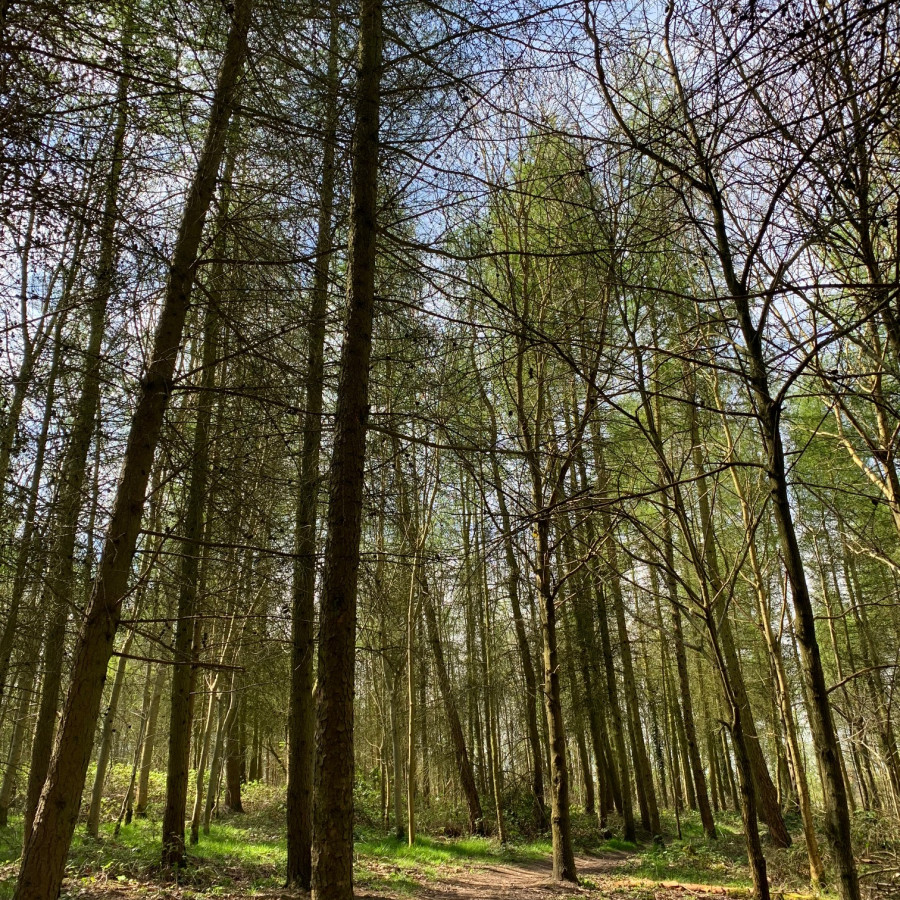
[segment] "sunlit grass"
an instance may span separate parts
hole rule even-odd
[[[226,815],[213,821],[210,835],[201,835],[200,844],[188,848],[187,865],[176,873],[161,870],[160,797],[150,806],[151,818],[135,820],[114,836],[114,822],[105,821],[98,841],[90,838],[79,824],[70,853],[64,897],[74,898],[81,891],[103,890],[105,884],[127,886],[134,896],[158,893],[160,885],[176,881],[194,897],[213,897],[220,894],[251,896],[256,891],[282,888],[286,863],[283,792],[275,787],[248,786],[245,815]],[[673,815],[663,813],[664,844],[656,845],[645,839],[638,846],[617,836],[600,840],[595,817],[577,809],[573,814],[573,835],[578,853],[622,854],[622,861],[614,864],[616,876],[643,881],[712,885],[740,889],[750,888],[750,881],[741,821],[735,813],[717,816],[718,841],[707,841],[696,813],[682,814],[680,839]],[[516,841],[502,846],[495,837],[443,837],[422,833],[414,845],[378,830],[376,816],[369,815],[357,827],[355,846],[355,881],[366,890],[409,896],[438,880],[464,879],[468,869],[499,864],[525,864],[549,859],[552,849],[549,834],[528,840],[519,832]],[[800,836],[788,851],[765,847],[773,887],[786,893],[808,891],[804,873],[805,850]],[[12,817],[9,828],[0,829],[0,900],[11,897],[21,845],[21,818]],[[583,884],[585,888],[603,890],[602,878]],[[614,832],[622,828],[615,816],[610,823]]]

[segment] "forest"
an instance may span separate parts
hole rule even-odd
[[[900,3],[868,0],[1,0],[0,30],[0,898],[110,900],[264,897],[481,899],[900,898],[900,488]]]

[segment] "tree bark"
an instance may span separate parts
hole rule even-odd
[[[485,710],[485,723],[490,776],[497,827],[497,836],[501,844],[506,844],[506,836],[501,781],[500,745],[494,706],[494,682],[493,659],[491,640],[492,635],[489,610],[486,594],[487,586],[482,564],[484,558],[483,541],[478,539],[481,532],[481,524],[475,517],[476,535],[476,564],[479,569],[479,576],[476,580],[480,631],[482,668],[484,686]]]
[[[127,666],[127,657],[135,632],[130,630],[122,646],[121,655],[118,660],[108,705],[104,713],[94,781],[86,826],[89,835],[95,839],[99,838],[99,826],[104,784],[112,747],[112,740],[117,712]]]
[[[142,751],[137,796],[135,807],[135,816],[144,819],[147,815],[147,803],[149,788],[149,777],[151,769],[157,731],[158,717],[166,676],[166,667],[159,664],[156,675],[150,705]]]
[[[781,408],[770,396],[768,374],[763,354],[760,332],[753,326],[750,311],[750,299],[735,281],[733,291],[750,363],[749,383],[756,401],[766,458],[766,469],[770,490],[770,496],[786,571],[794,602],[795,628],[800,648],[801,665],[811,703],[810,725],[822,775],[826,815],[826,832],[834,854],[842,900],[859,900],[860,895],[857,871],[852,848],[852,836],[846,788],[840,764],[839,750],[815,628],[815,616],[808,587],[804,565],[791,511],[780,424]]]
[[[226,809],[236,813],[243,813],[241,790],[241,746],[239,726],[242,702],[242,695],[238,686],[239,682],[236,672],[231,687],[231,698],[224,726],[225,747],[224,753],[225,789],[224,805]]]
[[[452,687],[446,665],[434,603],[429,591],[423,585],[423,606],[428,637],[434,659],[439,688],[447,717],[458,772],[466,801],[469,817],[469,829],[471,834],[484,834],[483,813],[476,785],[472,764],[469,757]]]
[[[317,704],[316,708],[312,872],[312,891],[321,900],[352,900],[354,751],[353,744],[353,714],[357,588],[359,563],[370,362],[374,313],[377,224],[377,195],[383,35],[382,0],[361,0],[356,111],[352,156],[349,245],[347,283],[347,318],[344,332],[331,465],[328,523],[320,613]]]
[[[601,648],[606,676],[606,687],[608,707],[610,711],[622,798],[622,810],[625,840],[636,842],[636,834],[633,807],[632,786],[624,735],[625,731],[618,694],[610,640],[605,592],[602,582],[595,585],[598,610],[598,617],[601,640]]]
[[[30,679],[26,677],[28,669],[23,667],[19,680],[21,691],[19,703],[15,711],[9,750],[6,761],[4,775],[0,789],[0,827],[8,827],[9,810],[11,806],[19,773],[19,769],[27,732],[27,721],[31,704],[31,688]]]
[[[507,565],[507,584],[513,616],[516,642],[525,683],[525,713],[528,738],[532,761],[531,788],[533,799],[533,811],[535,824],[540,831],[545,830],[548,824],[544,793],[543,755],[538,725],[537,704],[538,690],[533,662],[519,595],[520,569],[514,546],[511,519],[502,486],[503,482],[496,453],[491,452],[491,462],[494,487],[501,519],[504,551]],[[493,421],[493,406],[491,412]]]
[[[336,0],[329,0],[330,31],[328,67],[322,133],[322,163],[315,265],[307,332],[307,368],[305,390],[305,407],[296,513],[292,605],[291,696],[289,714],[289,746],[286,806],[287,822],[287,860],[286,883],[310,890],[312,874],[312,794],[315,715],[313,686],[317,510],[320,484],[319,467],[323,404],[325,331],[333,240],[333,224],[337,115],[339,19]]]
[[[632,754],[635,761],[636,776],[643,782],[646,812],[646,821],[644,825],[655,836],[660,834],[659,814],[654,783],[641,725],[630,639],[627,630],[624,615],[624,606],[620,582],[614,577],[611,581],[611,585],[623,670],[623,683],[630,722],[629,730],[632,737]]]
[[[140,526],[149,475],[171,389],[196,267],[197,254],[224,147],[237,80],[245,57],[251,0],[237,0],[217,83],[206,138],[183,212],[153,346],[151,361],[141,386],[129,433],[122,470],[97,576],[76,648],[68,694],[53,756],[30,838],[23,854],[15,900],[45,900],[58,895],[70,841],[74,830],[102,695],[103,682],[126,592]]]
[[[746,733],[741,724],[741,706],[729,678],[729,668],[720,645],[716,623],[716,613],[710,605],[706,612],[706,623],[723,689],[730,712],[729,728],[731,732],[737,761],[741,800],[740,804],[753,886],[756,900],[770,900],[766,861],[762,850],[757,820],[755,792],[753,788],[751,763],[746,748]]]
[[[131,823],[133,815],[133,804],[134,790],[141,758],[143,741],[146,731],[147,720],[151,699],[152,663],[148,662],[145,669],[144,686],[141,709],[141,722],[135,745],[131,773],[127,790],[119,811],[114,830],[114,838],[119,836],[123,819],[126,825]]]
[[[203,815],[203,824],[202,828],[204,835],[209,835],[211,819],[217,800],[221,775],[224,761],[225,745],[225,734],[226,722],[231,703],[233,679],[229,682],[228,701],[226,706],[226,696],[220,695],[218,702],[218,722],[216,730],[216,737],[211,760],[209,781],[206,792],[206,800]]]
[[[665,582],[670,602],[674,653],[675,653],[681,699],[681,708],[691,773],[702,824],[707,837],[715,839],[717,834],[708,796],[706,779],[700,755],[694,716],[681,613],[678,598],[673,545],[669,517],[668,497],[664,493],[664,504],[662,532],[665,557]]]
[[[196,845],[199,841],[199,831],[203,807],[205,778],[218,703],[218,676],[212,682],[208,690],[207,713],[205,718],[201,737],[200,754],[196,767],[195,790],[195,796],[192,810],[189,840],[190,845]]]
[[[89,331],[79,395],[60,471],[59,490],[55,506],[54,534],[47,564],[47,577],[42,594],[42,605],[50,610],[51,622],[45,643],[44,662],[45,671],[31,755],[24,825],[24,844],[28,841],[50,760],[59,702],[65,646],[65,632],[75,581],[73,568],[74,550],[90,445],[98,414],[101,388],[100,367],[107,309],[114,285],[116,258],[116,228],[118,220],[118,201],[124,158],[124,146],[127,130],[130,71],[129,52],[132,40],[133,24],[131,10],[128,6],[122,38],[122,73],[117,84],[115,128],[113,132],[109,176],[107,180],[99,239],[98,261],[89,308]]]
[[[215,262],[211,268],[207,301],[204,311],[200,358],[201,368],[190,465],[186,488],[185,517],[180,551],[177,607],[173,658],[174,664],[170,697],[169,738],[166,786],[166,802],[163,813],[161,862],[164,867],[178,867],[184,865],[186,812],[196,669],[193,664],[195,636],[200,622],[196,616],[204,524],[204,511],[208,503],[212,416],[219,346],[221,281],[223,274],[222,260],[226,250],[226,234],[234,159],[234,153],[228,153],[223,172],[220,202],[215,226],[214,253]]]

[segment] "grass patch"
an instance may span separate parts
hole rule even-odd
[[[601,844],[599,849],[608,851],[629,852],[635,852],[638,848],[636,843],[620,838],[614,837],[605,841]]]

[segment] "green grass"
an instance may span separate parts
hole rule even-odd
[[[413,894],[425,883],[452,876],[456,872],[474,866],[495,863],[519,863],[546,859],[552,850],[550,840],[539,840],[526,843],[501,845],[497,840],[483,837],[449,838],[418,836],[414,845],[393,835],[387,836],[370,835],[356,841],[355,846],[357,875],[356,880],[360,885],[369,889],[389,890],[404,895]]]
[[[77,829],[67,868],[66,896],[74,897],[83,889],[102,889],[103,884],[127,885],[132,893],[158,896],[161,885],[176,878],[186,895],[198,898],[229,894],[252,895],[255,891],[281,888],[286,864],[283,790],[257,785],[248,785],[245,797],[246,814],[215,819],[210,834],[188,850],[188,865],[174,876],[159,869],[161,796],[162,785],[151,796],[150,818],[133,822],[114,837],[112,821],[103,825],[99,841],[88,838],[82,825]],[[358,819],[355,847],[356,881],[365,889],[409,896],[438,879],[464,878],[466,868],[502,863],[525,863],[549,859],[552,847],[548,836],[530,839],[518,833],[514,842],[503,846],[494,838],[449,838],[423,832],[414,846],[380,831],[375,815]],[[751,885],[740,818],[732,813],[717,817],[718,841],[706,840],[696,813],[681,816],[681,838],[676,838],[676,824],[672,815],[663,813],[664,845],[634,844],[617,837],[599,842],[595,818],[573,809],[573,838],[578,852],[613,852],[628,855],[617,868],[619,875],[642,879],[745,888]],[[792,848],[778,851],[764,842],[770,880],[774,890],[808,892],[805,846],[796,823],[790,822],[796,839]],[[21,820],[13,817],[10,828],[0,829],[0,900],[11,897],[21,845]],[[859,843],[868,835],[872,853],[898,843],[896,834],[874,833],[861,823]],[[616,819],[610,823],[615,831],[621,823]]]
[[[374,837],[356,841],[355,848],[357,855],[364,858],[387,859],[437,867],[482,862],[508,862],[538,860],[546,857],[552,850],[549,839],[516,845],[502,845],[490,838],[474,837],[447,839],[424,836],[418,836],[414,845],[410,846],[407,841],[392,835],[385,837]]]
[[[613,837],[603,842],[598,849],[608,851],[633,852],[638,849],[638,845],[633,842],[621,838]]]
[[[286,859],[286,848],[283,834],[270,834],[240,816],[233,819],[212,823],[209,836],[201,834],[200,844],[188,849],[186,866],[172,877],[179,883],[209,895],[234,889],[249,890],[280,887],[283,882]],[[102,826],[99,840],[91,839],[80,826],[74,836],[67,866],[69,894],[76,895],[80,888],[108,882],[125,883],[137,882],[146,883],[160,878],[160,824],[157,820],[145,819],[123,826],[118,837],[113,837],[113,823]],[[5,865],[0,878],[0,900],[11,894],[21,839],[21,824],[19,819],[1,833],[0,850]]]
[[[681,819],[681,838],[676,837],[677,827],[674,819],[663,822],[664,831],[669,835],[662,846],[646,846],[630,860],[626,868],[633,876],[659,881],[674,881],[744,888],[752,885],[747,865],[746,850],[739,819],[725,815],[717,820],[718,840],[712,841],[705,837],[697,814],[689,814]]]

